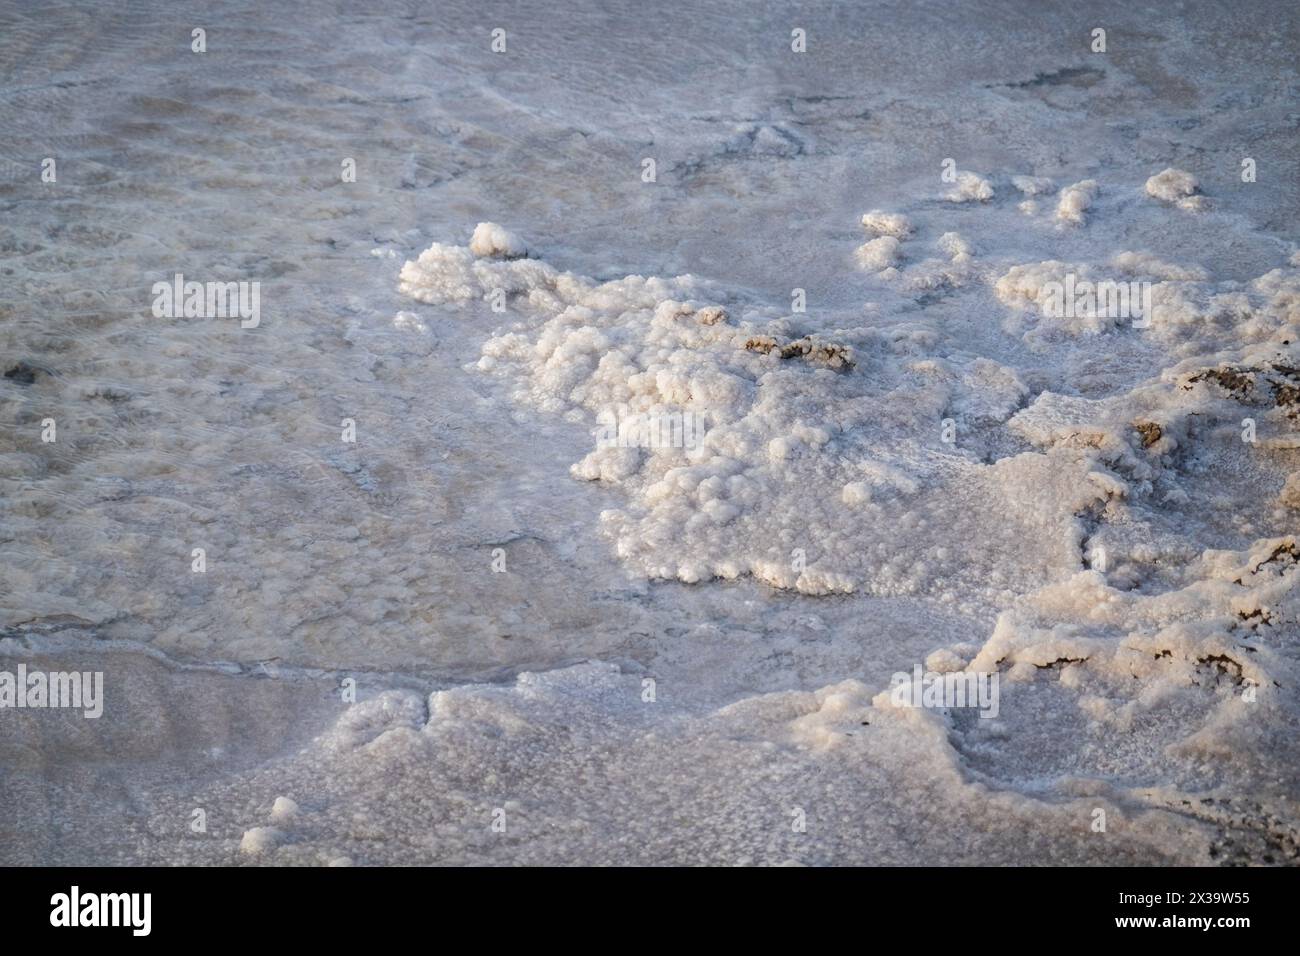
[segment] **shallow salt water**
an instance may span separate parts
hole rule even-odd
[[[1295,861],[1300,434],[1296,11],[1287,4],[1140,10],[1123,5],[777,4],[515,4],[299,3],[290,16],[258,4],[0,5],[0,668],[104,671],[105,715],[0,709],[0,863],[1279,863]],[[1000,675],[999,716],[891,705],[890,675],[919,667]],[[1098,316],[1045,316],[1050,284],[1071,276],[1149,283],[1157,309],[1148,329]],[[179,273],[194,281],[260,282],[261,320],[154,317],[152,286]],[[599,450],[594,432],[609,413],[691,412],[708,425],[701,449]],[[807,30],[808,52],[790,51],[791,29]],[[1107,29],[1107,52],[1090,52],[1093,28]]]

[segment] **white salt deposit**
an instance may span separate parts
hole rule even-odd
[[[1084,222],[1084,213],[1093,204],[1099,192],[1098,184],[1092,179],[1081,181],[1065,188],[1061,191],[1056,214],[1057,219],[1065,223],[1078,224]]]
[[[878,236],[891,236],[899,240],[909,239],[913,231],[913,227],[909,219],[905,215],[894,213],[889,213],[879,210],[873,210],[863,215],[861,221],[864,228],[869,232]]]
[[[1196,177],[1185,171],[1170,167],[1146,180],[1145,187],[1147,194],[1167,202],[1175,202],[1183,198],[1194,195],[1199,189],[1199,183]]]
[[[1053,482],[1026,479],[1039,468],[1031,456],[981,466],[935,440],[945,413],[964,425],[1007,420],[1028,390],[1015,372],[990,359],[916,361],[892,351],[881,330],[862,325],[811,336],[797,317],[732,300],[729,321],[700,323],[701,296],[720,294],[690,277],[649,280],[636,275],[603,284],[532,261],[504,265],[487,276],[472,271],[457,248],[435,245],[402,268],[402,289],[427,301],[481,298],[488,280],[513,290],[512,306],[523,316],[486,342],[478,369],[508,380],[517,399],[553,413],[605,415],[688,413],[708,423],[700,448],[651,448],[615,456],[604,450],[574,466],[577,475],[623,488],[629,505],[600,515],[620,559],[643,574],[689,582],[751,575],[775,586],[812,594],[865,589],[882,594],[918,593],[970,574],[970,558],[948,550],[943,559],[936,533],[950,534],[967,519],[947,509],[964,506],[972,494],[994,501],[1009,495],[1018,514],[1065,529],[1077,525],[1078,512],[1130,494],[1128,480],[1090,457],[1052,455]],[[1048,262],[1010,267],[993,285],[999,299],[1016,310],[1031,309],[1026,339],[1115,332],[1131,319],[1094,309],[1070,316],[1042,316],[1046,285],[1076,274],[1082,282],[1102,274],[1104,264]],[[1123,251],[1112,258],[1121,273],[1179,277],[1158,283],[1151,336],[1185,338],[1201,314],[1179,304],[1211,293],[1200,271]],[[1237,292],[1234,302],[1257,340],[1295,329],[1297,300],[1289,295],[1297,276],[1273,270],[1264,279],[1279,289],[1270,301]],[[997,572],[1026,578],[1076,559],[1034,547],[1010,516],[1001,531],[1017,537],[1016,554],[1002,556]],[[892,544],[884,526],[920,509],[944,517],[920,526],[905,549]],[[880,448],[889,448],[887,495],[853,476]],[[1151,469],[1133,458],[1127,439],[1112,431],[1099,434],[1126,469],[1144,478]],[[938,244],[957,261],[971,259],[970,247],[955,233],[945,233]],[[1170,427],[1188,401],[1174,394],[1164,419]],[[1096,195],[1096,184],[1084,181],[1062,195]],[[826,360],[830,354],[855,357],[839,367]],[[811,552],[806,567],[789,558],[801,550]],[[910,498],[928,487],[924,504]],[[854,506],[851,519],[837,505]]]
[[[285,824],[293,822],[299,811],[298,803],[287,797],[277,797],[272,807],[271,814],[271,822],[279,824]]]
[[[954,187],[946,194],[949,201],[961,203],[975,201],[986,202],[992,199],[994,195],[994,190],[990,181],[979,175],[968,171],[961,171],[957,173]]]
[[[1300,210],[1271,163],[1296,109],[1286,83],[1296,44],[1202,0],[1169,11],[1116,7],[1106,24],[1127,46],[1078,80],[1076,54],[1013,30],[959,31],[946,4],[920,0],[901,18],[850,3],[812,8],[811,53],[768,60],[785,12],[763,0],[741,22],[714,0],[656,5],[660,37],[630,26],[619,6],[512,7],[509,56],[454,28],[481,15],[467,0],[446,0],[437,21],[387,12],[300,18],[286,46],[277,11],[217,1],[204,7],[224,69],[205,70],[185,45],[153,42],[167,5],[145,0],[105,15],[54,4],[0,18],[0,52],[17,65],[0,109],[0,131],[12,157],[59,156],[59,183],[0,176],[6,231],[0,429],[0,664],[103,669],[107,701],[90,746],[81,717],[9,710],[1,740],[0,863],[287,865],[457,864],[1270,863],[1296,859],[1298,589],[1300,260],[1291,229]],[[183,269],[187,277],[262,282],[262,324],[146,320],[150,284]],[[1000,678],[999,714],[898,705],[892,683],[913,671]],[[1150,293],[1149,322],[1094,306],[1052,313],[1053,284],[1134,282]],[[1077,12],[1042,8],[1034,29],[1077,43]],[[1236,184],[1246,131],[1263,135],[1259,182]],[[668,422],[667,441],[601,444],[649,420]],[[1159,168],[1188,155],[1217,190],[1210,206],[1189,173]],[[222,125],[200,147],[178,112]],[[942,182],[944,156],[975,172]]]
[[[900,241],[893,236],[887,235],[870,240],[857,248],[855,255],[860,266],[867,271],[879,272],[889,268],[896,264],[900,258]]]
[[[947,232],[940,236],[937,244],[941,251],[948,255],[954,263],[965,263],[970,261],[973,256],[974,249],[958,232]]]
[[[1051,178],[1016,175],[1011,178],[1013,184],[1024,196],[1033,197],[1053,193],[1056,189],[1055,183]]]
[[[239,847],[241,853],[248,855],[257,855],[266,853],[279,845],[284,839],[284,832],[274,827],[255,827],[244,832]]]
[[[519,237],[494,223],[480,222],[475,228],[469,244],[469,249],[476,257],[493,257],[511,259],[524,257],[527,253],[527,246]]]
[[[1170,167],[1146,180],[1145,188],[1148,195],[1176,205],[1182,209],[1190,211],[1202,211],[1207,207],[1204,196],[1199,195],[1199,182],[1196,177],[1185,171]]]

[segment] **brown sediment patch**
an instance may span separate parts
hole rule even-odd
[[[781,359],[802,358],[837,369],[851,367],[855,364],[851,347],[838,343],[823,341],[810,337],[804,337],[784,343],[771,336],[751,336],[744,344],[745,350],[766,354],[776,351]]]

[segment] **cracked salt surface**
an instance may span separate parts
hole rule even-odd
[[[147,3],[110,26],[69,7],[4,17],[0,50],[58,49],[113,82],[63,93],[30,58],[0,125],[26,156],[59,131],[68,191],[38,198],[27,183],[0,183],[17,231],[0,302],[6,364],[0,660],[104,670],[108,703],[95,726],[59,714],[7,713],[0,751],[0,861],[345,865],[387,863],[1282,863],[1296,857],[1297,422],[1300,260],[1290,239],[1299,205],[1294,182],[1242,183],[1232,102],[1249,103],[1261,173],[1294,148],[1293,100],[1271,80],[1295,60],[1286,33],[1199,3],[1156,30],[1113,13],[1148,45],[1141,60],[1064,55],[1041,36],[1074,29],[1075,5],[1044,5],[1035,23],[960,29],[960,44],[901,15],[885,48],[853,8],[808,12],[816,57],[755,53],[779,11],[760,3],[743,29],[699,32],[721,5],[664,5],[669,48],[640,38],[636,5],[571,6],[559,20],[521,3],[507,12],[524,43],[503,73],[460,31],[378,12],[339,35],[325,18],[289,38],[267,15],[240,10],[239,70],[217,77],[134,38],[156,13]],[[142,290],[179,271],[263,281],[262,327],[140,320]],[[1001,675],[999,717],[893,707],[889,677],[914,666]],[[1044,316],[1047,289],[1069,276],[1151,283],[1151,325],[1090,311]],[[600,414],[698,414],[706,431],[699,448],[596,448]],[[333,154],[354,143],[360,176],[345,188],[302,157]],[[42,447],[31,429],[53,412],[66,439]],[[955,153],[964,176],[942,183],[940,159]],[[471,5],[450,4],[449,22],[475,23]],[[639,181],[646,155],[659,158],[659,182]],[[235,139],[264,145],[255,172]],[[190,573],[190,548],[202,545],[210,571]],[[357,422],[357,445],[339,442],[340,419]],[[1206,40],[1247,55],[1205,59]],[[1107,834],[1090,832],[1095,807],[1107,809]],[[195,806],[208,809],[207,833],[190,829]],[[915,69],[941,57],[949,75]]]

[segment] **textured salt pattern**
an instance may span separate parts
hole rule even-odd
[[[710,425],[700,448],[600,449],[573,466],[573,474],[620,487],[629,504],[601,515],[619,558],[644,574],[691,582],[751,574],[774,586],[821,594],[862,589],[885,594],[973,585],[975,576],[1025,589],[1038,573],[1048,579],[1001,616],[989,640],[934,653],[926,665],[940,671],[1000,672],[1014,717],[1000,723],[954,717],[948,740],[974,780],[1034,791],[1103,795],[1116,785],[1149,789],[1149,803],[1174,806],[1179,788],[1222,784],[1232,770],[1256,779],[1266,840],[1281,857],[1295,851],[1294,823],[1282,795],[1293,782],[1285,739],[1294,713],[1284,690],[1298,678],[1291,639],[1300,627],[1300,552],[1295,535],[1256,540],[1239,552],[1218,549],[1221,497],[1205,500],[1204,457],[1248,453],[1252,486],[1275,527],[1293,526],[1295,424],[1300,406],[1300,272],[1288,261],[1247,282],[1216,282],[1203,270],[1124,250],[1100,262],[1019,264],[973,257],[962,238],[947,231],[938,245],[964,268],[946,278],[949,287],[989,286],[1006,311],[1001,328],[1041,352],[1081,336],[1148,335],[1167,357],[1167,368],[1121,393],[1090,400],[1029,388],[1015,369],[982,357],[954,361],[933,347],[869,325],[821,330],[690,277],[597,282],[537,263],[483,263],[456,247],[436,244],[402,268],[401,291],[429,304],[479,299],[503,287],[520,319],[488,340],[476,368],[507,381],[515,399],[584,423],[595,414],[690,412]],[[1068,272],[1081,277],[1118,275],[1152,283],[1152,320],[1140,331],[1111,316],[1044,317],[1042,289]],[[861,685],[825,691],[833,705],[794,720],[790,731],[811,747],[832,746],[890,706],[887,693],[868,704]],[[960,429],[1004,428],[1036,449],[989,462],[938,441],[937,424],[951,414]],[[1063,190],[1056,218],[1078,226],[1100,188],[1089,180]],[[867,231],[884,234],[855,253],[912,235],[908,217],[875,211],[862,216]],[[814,546],[807,569],[793,568],[784,557],[802,545]],[[811,347],[791,357],[775,346],[797,338]],[[881,279],[916,288],[906,267]],[[1248,446],[1237,437],[1245,416],[1257,430]],[[997,552],[996,561],[961,546],[965,539]],[[1201,814],[1211,821],[1234,812],[1230,802]],[[1012,756],[1031,747],[1038,758],[1027,767]],[[1228,326],[1237,345],[1221,348]]]
[[[1296,861],[1300,469],[1294,4],[1263,4],[1258,14],[1195,0],[1174,11],[1043,1],[1030,17],[986,3],[806,4],[807,54],[791,54],[789,5],[663,1],[653,15],[631,0],[542,4],[316,4],[293,19],[274,6],[208,2],[200,11],[144,0],[110,10],[58,3],[0,8],[0,665],[103,670],[103,718],[24,710],[0,715],[0,862],[213,864],[554,863],[1272,863]],[[261,281],[262,325],[154,318],[148,288],[180,270],[197,279]],[[912,669],[1000,675],[999,714],[894,706],[890,677]],[[702,423],[699,447],[597,447],[603,424],[659,413]],[[1130,282],[1149,293],[1150,319],[1051,306],[1066,282]],[[1113,50],[1091,53],[1081,11],[1106,19]],[[190,53],[191,17],[207,21],[209,53]],[[491,18],[507,26],[509,54],[487,49]],[[37,178],[45,156],[59,158],[58,185]],[[39,441],[44,418],[58,418],[59,442]]]
[[[1018,370],[985,357],[955,357],[899,336],[900,326],[811,329],[800,318],[729,298],[719,314],[720,290],[688,276],[596,282],[534,260],[505,262],[437,243],[402,268],[401,291],[429,304],[478,300],[502,289],[524,319],[486,342],[477,368],[508,381],[515,399],[584,422],[593,416],[690,413],[708,424],[699,447],[606,448],[591,452],[572,471],[625,489],[630,505],[601,515],[619,556],[642,573],[690,582],[751,574],[773,585],[808,592],[908,593],[981,580],[1040,583],[1078,566],[1080,548],[1112,522],[1159,527],[1161,503],[1186,498],[1178,465],[1191,428],[1233,432],[1241,415],[1254,415],[1267,445],[1292,434],[1300,376],[1300,271],[1286,263],[1243,285],[1210,281],[1203,272],[1132,252],[1117,252],[1105,262],[1016,264],[973,258],[959,235],[945,232],[939,243],[960,268],[947,276],[949,287],[991,286],[1005,309],[1003,329],[1044,351],[1082,335],[1146,336],[1163,347],[1172,364],[1157,377],[1083,407],[1059,426],[1040,424],[1054,398],[1048,389],[1033,397]],[[1083,279],[1107,273],[1151,283],[1152,314],[1146,329],[1125,328],[1131,319],[1100,314],[1053,318],[1042,315],[1043,289],[1069,272]],[[1004,427],[1040,450],[987,462],[942,435],[941,422],[950,416],[958,433]],[[1251,458],[1277,490],[1287,481],[1289,462],[1262,449]],[[1178,552],[1197,552],[1217,539],[1192,520],[1178,528]],[[1209,352],[1230,321],[1240,348]],[[907,219],[876,213],[863,217],[901,234]],[[1062,208],[1070,195],[1096,196],[1096,184],[1082,183],[1063,191]],[[895,272],[888,280],[906,285],[923,265]],[[806,568],[789,559],[799,548],[808,552]],[[983,555],[964,546],[978,540]]]

